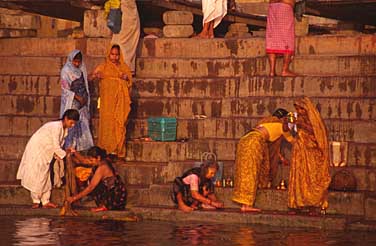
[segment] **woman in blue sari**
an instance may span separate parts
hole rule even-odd
[[[93,139],[90,130],[90,110],[89,112],[90,98],[88,84],[86,67],[83,61],[83,57],[81,51],[77,50],[73,50],[69,55],[65,64],[61,71],[61,75],[60,77],[62,90],[60,114],[61,115],[68,109],[75,109],[79,111],[80,115],[80,121],[76,123],[73,128],[69,129],[68,136],[66,137],[64,147],[72,147],[78,151],[88,149],[93,146]]]

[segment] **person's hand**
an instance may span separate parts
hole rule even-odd
[[[70,147],[66,149],[66,151],[68,154],[72,154],[76,152],[76,150],[74,148]]]
[[[66,200],[70,203],[74,202],[75,201],[74,196],[70,196],[72,197],[68,197]]]
[[[129,80],[129,78],[127,74],[123,73],[121,73],[120,76],[121,79],[125,80]]]
[[[219,201],[213,201],[212,200],[211,205],[217,208],[223,208],[224,206],[223,202]]]

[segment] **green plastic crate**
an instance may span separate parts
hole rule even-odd
[[[176,118],[156,117],[151,117],[149,118],[148,119],[148,134],[151,139],[157,141],[175,141],[176,139],[176,128],[177,123]]]

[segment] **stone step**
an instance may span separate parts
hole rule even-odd
[[[138,57],[158,57],[221,58],[235,57],[240,58],[245,58],[265,56],[265,37],[255,37],[246,39],[222,39],[218,38],[214,39],[166,38],[140,40],[138,51]],[[90,38],[78,39],[56,38],[21,38],[17,39],[0,39],[0,56],[21,56],[25,55],[36,56],[51,56],[55,55],[66,56],[72,49],[79,49],[84,51],[85,55],[97,57],[104,57],[110,44],[111,38]],[[355,36],[343,35],[315,35],[296,38],[296,55],[321,55],[325,54],[352,55],[367,55],[376,54],[375,35],[360,35]]]
[[[0,60],[0,74],[5,75],[28,75],[51,76],[59,76],[61,69],[65,62],[65,58],[61,57],[33,57],[29,56],[25,57],[7,56],[3,56]]]
[[[202,78],[232,77],[245,76],[267,75],[269,68],[268,62],[266,57],[258,57],[260,58],[238,59],[232,59],[185,58],[139,58],[137,61],[137,76],[141,78],[153,77],[158,78],[185,78],[189,77]],[[376,56],[326,56],[311,56],[296,56],[291,64],[290,68],[299,74],[315,76],[340,76],[376,75]],[[276,66],[277,73],[281,71],[282,59],[278,59]]]
[[[329,203],[329,207],[327,211],[328,215],[334,214],[338,215],[357,216],[368,220],[375,219],[374,212],[376,210],[375,199],[362,192],[329,192],[328,199]],[[164,206],[173,207],[174,205],[170,197],[171,185],[152,185],[149,189],[143,188],[136,188],[128,187],[129,193],[129,202],[128,206]],[[256,197],[255,206],[263,210],[284,212],[288,211],[287,204],[287,190],[260,189]],[[19,185],[0,185],[0,205],[31,205],[31,200],[30,195],[28,191]],[[232,188],[216,188],[216,194],[224,203],[226,208],[238,209],[240,207],[231,201],[232,193]],[[62,204],[64,197],[62,188],[58,189],[54,189],[51,196],[53,203]],[[82,203],[86,207],[93,207],[93,201]]]
[[[177,119],[177,125],[176,138],[178,139],[189,138],[190,140],[201,139],[216,139],[220,140],[225,139],[239,139],[248,132],[259,122],[260,118],[252,117],[236,118],[230,117],[228,118],[218,118],[196,119]],[[325,123],[328,130],[329,140],[339,140],[368,143],[373,143],[376,138],[375,132],[376,130],[376,125],[371,121],[361,121],[338,119],[340,120],[326,119]],[[130,119],[127,128],[127,135],[131,140],[148,136],[148,125],[146,117],[145,119]],[[93,129],[95,136],[97,131],[97,119],[93,119]],[[10,135],[10,129],[3,135]],[[24,133],[24,129],[21,129],[22,133]]]
[[[199,140],[191,140],[187,142],[168,142],[146,141],[127,141],[127,155],[126,160],[132,162],[136,161],[147,162],[166,162],[175,161],[200,160],[202,152],[210,151],[216,153],[219,161],[231,161],[235,160],[236,146],[239,140],[235,139],[201,139]],[[376,143],[348,142],[348,165],[376,167]],[[0,155],[2,160],[20,160],[29,137],[0,137]]]
[[[158,98],[141,98],[132,100],[132,107],[131,118],[143,118],[155,116],[174,117],[184,119],[191,119],[196,115],[204,115],[209,118],[225,118],[264,117],[269,116],[276,108],[281,107],[294,111],[293,102],[297,97],[264,97],[260,96],[254,97],[248,97],[215,99],[209,98]],[[371,121],[376,118],[373,106],[375,101],[374,98],[361,97],[353,98],[348,98],[316,97],[311,99],[318,109],[324,119],[359,120]],[[54,96],[5,94],[1,96],[0,102],[3,106],[0,110],[0,115],[11,115],[41,117],[58,117],[60,110],[60,96]],[[98,110],[96,109],[97,99],[93,98],[91,102],[92,116],[98,116]]]
[[[224,98],[228,97],[269,96],[293,97],[298,96],[317,97],[321,97],[326,94],[333,98],[342,97],[376,97],[376,86],[374,82],[376,77],[372,76],[344,76],[332,77],[333,76],[290,77],[251,76],[253,77],[227,78],[186,78],[182,79],[160,78],[149,78],[139,79],[138,77],[134,83],[133,94],[134,98],[170,97],[175,98],[192,98],[196,97],[205,98]]]
[[[254,76],[250,77],[230,78],[186,78],[182,79],[160,78],[136,78],[133,85],[132,94],[133,98],[207,98],[227,98],[257,96],[270,97],[295,97],[300,96],[317,97],[321,97],[325,94],[329,94],[334,98],[344,97],[348,98],[357,97],[367,98],[376,96],[376,86],[373,82],[376,80],[376,76],[333,76],[289,77],[281,77]],[[49,96],[61,96],[60,76],[7,75],[0,75],[0,94],[9,94]],[[96,96],[98,89],[96,84],[90,83],[92,96]]]
[[[268,116],[278,107],[285,108],[294,111],[293,106],[293,102],[294,98],[276,97],[260,97],[214,99],[208,98],[197,99],[173,98],[161,98],[157,100],[154,98],[144,98],[137,100],[133,100],[132,113],[132,118],[142,118],[154,116],[174,117],[190,119],[195,115],[205,115],[210,118],[243,117],[264,117]],[[355,99],[351,98],[336,98],[326,97],[324,98],[311,98],[313,102],[319,110],[323,119],[375,120],[375,112],[373,108],[375,101],[374,99],[360,98]],[[10,110],[0,110],[0,114],[4,114],[4,111]]]
[[[0,38],[15,38],[32,37],[36,37],[37,35],[37,30],[27,29],[26,30],[22,29],[10,29],[0,28]]]
[[[376,199],[364,192],[336,192],[330,191],[328,197],[329,207],[327,211],[328,214],[348,215],[359,216],[369,219],[375,219],[376,217],[373,213],[376,211]],[[287,190],[265,189],[259,189],[256,197],[255,206],[263,210],[284,211],[284,212],[288,211],[288,197]],[[146,206],[154,205],[159,206],[175,206],[170,197],[171,189],[171,185],[152,185],[149,190],[149,194],[143,194],[148,196],[147,201],[149,204],[140,204]],[[226,208],[239,208],[238,204],[232,202],[232,198],[233,188],[219,188],[217,187],[215,191],[218,198],[223,201]]]

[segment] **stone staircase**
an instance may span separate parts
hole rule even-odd
[[[357,178],[358,190],[353,192],[329,192],[330,207],[327,213],[346,215],[369,220],[376,220],[376,128],[375,121],[376,35],[343,36],[329,35],[298,37],[297,42],[297,53],[292,65],[294,71],[305,75],[294,78],[267,77],[268,69],[263,38],[198,40],[194,39],[142,39],[138,53],[137,75],[132,92],[133,105],[128,126],[127,158],[116,163],[117,170],[129,184],[131,204],[135,206],[172,206],[169,196],[170,181],[197,162],[204,151],[213,151],[224,164],[224,177],[231,177],[233,173],[236,145],[240,137],[250,130],[259,119],[270,114],[277,106],[293,110],[293,99],[304,95],[310,97],[320,111],[328,127],[330,140],[340,140],[349,142],[347,168]],[[15,183],[15,174],[26,143],[31,134],[43,123],[57,118],[60,105],[59,73],[68,52],[76,48],[80,49],[86,54],[85,61],[89,72],[101,62],[109,43],[109,39],[102,38],[69,39],[55,38],[21,38],[17,39],[0,39],[0,126],[0,180],[3,184],[0,189],[0,204],[29,204],[29,199],[24,189]],[[178,121],[177,138],[190,140],[171,142],[149,142],[138,139],[147,135],[147,118],[151,116],[176,117]],[[265,210],[287,211],[287,191],[267,189],[259,192],[255,205]],[[226,207],[237,208],[231,201],[232,188],[217,188],[218,196],[225,201]],[[96,109],[96,90],[94,87],[92,100],[94,137],[96,133],[98,113]],[[61,190],[56,189],[54,199],[59,202]],[[288,167],[283,169],[281,177],[288,178]],[[205,115],[206,119],[195,119],[194,115]],[[333,173],[344,168],[331,168]],[[281,71],[279,63],[276,71]]]

